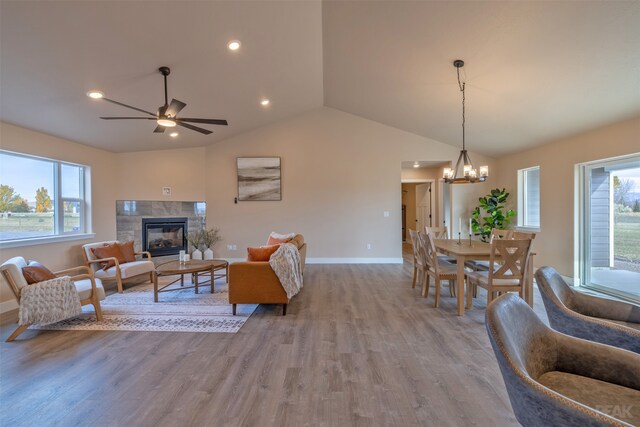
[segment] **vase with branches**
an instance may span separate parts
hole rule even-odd
[[[485,196],[479,198],[480,205],[475,208],[472,213],[472,228],[474,235],[479,235],[482,242],[488,242],[492,229],[505,229],[511,222],[511,218],[515,215],[515,211],[511,209],[505,210],[505,206],[509,195],[504,188],[501,190],[497,188]]]

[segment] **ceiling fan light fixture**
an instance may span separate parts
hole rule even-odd
[[[241,46],[241,42],[238,40],[232,40],[228,42],[227,46],[229,50],[233,51],[237,51]]]
[[[176,122],[173,120],[165,118],[161,118],[157,120],[157,124],[161,126],[168,127],[174,127],[176,126]]]
[[[87,96],[93,99],[100,99],[104,97],[104,93],[100,91],[96,90],[91,90],[86,93]]]

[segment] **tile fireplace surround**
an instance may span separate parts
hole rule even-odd
[[[142,250],[142,218],[157,218],[186,217],[188,230],[189,232],[202,229],[206,227],[206,213],[204,208],[205,202],[187,201],[151,201],[129,200],[116,200],[116,237],[120,242],[133,240],[136,252]],[[155,263],[162,262],[173,259],[177,259],[177,255],[168,255],[170,256],[155,257],[153,259]]]

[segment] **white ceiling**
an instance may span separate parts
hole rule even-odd
[[[321,106],[323,102],[321,7],[319,2],[87,1],[17,1],[13,2],[1,1],[0,119],[72,140],[118,152],[200,146]],[[201,125],[215,132],[208,136],[178,127],[179,138],[173,139],[166,134],[154,134],[155,123],[151,121],[103,121],[98,116],[138,116],[138,112],[104,102],[93,101],[84,95],[90,89],[100,89],[110,98],[154,113],[164,103],[163,80],[157,69],[162,65],[170,66],[169,96],[187,103],[180,116],[228,119],[229,127]],[[226,44],[233,39],[241,40],[242,44],[240,51],[230,52]],[[259,103],[263,96],[269,98],[272,104],[264,109]]]
[[[75,2],[59,1],[1,1],[0,6],[0,120],[114,151],[131,151],[200,146],[325,105],[454,145],[461,145],[461,109],[453,59],[465,59],[463,77],[467,82],[467,149],[498,156],[640,114],[640,2],[606,1],[599,2],[373,1],[256,1]],[[154,112],[163,103],[162,78],[156,71],[160,65],[170,66],[169,96],[188,103],[181,116],[228,119],[230,127],[207,126],[215,132],[207,137],[181,128],[178,140],[153,132],[153,121],[101,121],[99,115],[137,115],[132,111],[85,97],[86,90],[97,88],[113,99]],[[230,39],[242,40],[242,48],[234,54],[225,47]],[[272,105],[265,109],[258,104],[262,96],[271,99]]]
[[[330,1],[323,4],[324,91],[325,105],[451,144],[461,145],[461,97],[452,61],[459,58],[465,61],[463,77],[466,81],[467,148],[495,157],[640,114],[640,2],[604,1],[579,2],[507,1],[438,1],[414,2],[376,1],[356,2]]]

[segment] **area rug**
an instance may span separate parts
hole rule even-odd
[[[228,302],[228,287],[225,283],[216,284],[213,296],[208,286],[201,287],[197,296],[193,289],[183,289],[159,294],[159,303],[153,303],[153,288],[151,284],[139,285],[125,290],[123,294],[114,293],[101,302],[103,318],[100,322],[96,321],[93,305],[82,306],[83,312],[80,316],[48,325],[33,325],[28,329],[55,330],[127,331],[195,332],[210,332],[236,333],[242,326],[254,311],[257,305],[237,305],[237,316],[232,316],[232,307]]]

